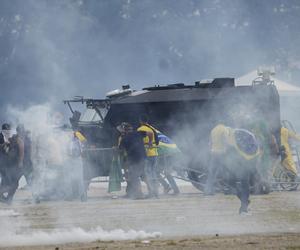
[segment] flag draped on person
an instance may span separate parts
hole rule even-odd
[[[180,149],[177,146],[170,138],[165,135],[161,133],[158,133],[159,144],[158,145],[158,154],[161,155],[170,155],[178,153],[181,153]]]
[[[151,126],[152,129],[156,132],[158,139],[158,146],[157,144],[158,155],[172,155],[177,153],[181,153],[180,149],[178,147],[169,137],[162,133],[158,130]]]

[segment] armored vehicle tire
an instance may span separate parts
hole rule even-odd
[[[208,170],[206,169],[200,168],[198,169],[194,167],[195,171],[191,170],[189,170],[187,171],[188,177],[190,180],[193,186],[197,188],[199,190],[203,192],[205,192],[204,191],[208,176]],[[233,187],[227,183],[222,178],[218,173],[218,176],[216,177],[216,181],[214,189],[215,189],[215,192],[222,192],[227,194],[231,194],[235,192]]]
[[[256,183],[250,187],[250,193],[253,194],[258,195],[265,194],[269,194],[271,192],[271,188],[269,184],[269,183],[263,181],[259,181],[261,182]]]
[[[188,177],[191,181],[192,185],[199,190],[203,192],[204,190],[207,179],[207,174],[204,170],[201,174],[200,169],[199,172],[191,171],[187,171],[188,175]],[[260,194],[267,194],[271,192],[271,188],[269,184],[267,182],[261,181],[260,182],[251,187],[251,193]],[[221,180],[219,184],[216,188],[216,191],[220,191],[225,193],[226,194],[233,194],[235,193],[234,188],[222,181]]]
[[[191,181],[192,185],[199,190],[203,192],[204,190],[207,178],[207,173],[203,172],[203,173],[191,171],[187,171],[188,177]]]
[[[296,178],[294,174],[287,170],[283,169],[281,169],[279,174],[278,177],[280,185],[280,187],[284,190],[289,191],[293,191],[297,190],[299,184],[295,182],[295,178]]]
[[[261,190],[260,194],[269,194],[271,192],[271,188],[269,184],[265,182],[261,182],[263,183],[260,183],[260,192]]]

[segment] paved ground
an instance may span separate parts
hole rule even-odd
[[[89,200],[83,203],[79,201],[46,202],[39,204],[32,204],[30,193],[25,190],[19,190],[14,203],[10,206],[0,205],[0,246],[17,245],[38,245],[37,249],[41,249],[42,244],[46,250],[49,242],[56,244],[80,241],[84,243],[64,244],[63,249],[96,248],[117,249],[121,246],[125,249],[129,249],[134,246],[138,248],[173,249],[180,249],[184,246],[191,249],[198,247],[210,248],[226,246],[236,249],[236,241],[248,248],[283,248],[300,249],[300,192],[274,192],[268,195],[251,196],[251,216],[242,216],[238,215],[239,202],[235,196],[219,194],[212,197],[205,197],[189,184],[180,186],[182,192],[179,196],[165,195],[159,199],[143,200],[128,200],[123,198],[113,199],[106,192],[105,185],[93,185],[89,192]],[[97,242],[96,238],[91,237],[93,230],[99,231],[96,227],[101,227],[104,234],[111,230],[120,229],[125,230],[119,234],[120,239],[137,239],[134,241],[129,241],[121,243],[117,241],[109,242]],[[138,231],[142,230],[147,233],[159,232],[161,234],[128,237],[123,234],[132,229]],[[146,241],[142,238],[153,237],[160,235],[160,239]],[[86,231],[73,232],[78,228]],[[60,237],[52,233],[59,232]],[[95,243],[85,243],[91,240]],[[26,249],[33,249],[31,246]],[[118,235],[114,239],[118,239]],[[52,245],[49,249],[53,249]]]

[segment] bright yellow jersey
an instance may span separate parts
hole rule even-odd
[[[75,136],[75,137],[79,139],[80,142],[84,142],[87,141],[85,137],[81,132],[77,131],[76,130],[74,134]]]
[[[281,145],[283,145],[285,149],[286,157],[283,161],[283,165],[289,170],[293,172],[295,174],[297,174],[297,168],[294,161],[291,147],[290,146],[290,139],[294,139],[295,140],[300,141],[300,136],[292,131],[291,131],[284,127],[282,127],[281,130]]]
[[[153,130],[154,128],[153,129],[145,125],[141,125],[137,130],[137,131],[141,131],[151,133],[153,134],[153,139],[152,146],[154,147],[150,147],[148,146],[149,142],[149,137],[147,136],[143,138],[143,140],[147,156],[149,157],[158,156],[158,152],[157,150],[155,138]]]
[[[218,125],[212,129],[210,136],[211,136],[211,142],[210,140],[211,146],[211,152],[216,153],[225,153],[227,145],[229,144],[233,145],[234,143],[234,138],[232,137],[231,128],[227,127],[222,124],[220,124]]]
[[[213,153],[217,153],[221,154],[225,153],[228,147],[229,146],[230,146],[234,147],[239,154],[247,160],[250,160],[254,158],[259,154],[259,150],[256,150],[252,153],[247,153],[242,150],[238,145],[236,140],[235,131],[239,131],[232,128],[224,126],[223,124],[220,124],[211,130],[211,152]]]
[[[281,146],[282,144],[285,148],[286,153],[292,155],[292,151],[290,147],[290,143],[289,140],[292,139],[299,141],[300,141],[300,136],[297,134],[291,131],[284,127],[282,127],[281,130]]]

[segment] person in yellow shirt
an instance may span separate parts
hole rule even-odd
[[[79,131],[77,130],[78,131],[74,131],[74,137],[76,137],[82,144],[83,142],[83,144],[87,142],[87,140],[85,136]]]
[[[259,154],[258,142],[253,134],[247,130],[243,129],[236,129],[219,124],[211,130],[210,137],[210,147],[211,157],[209,165],[209,170],[206,187],[205,188],[205,194],[210,195],[214,193],[214,188],[216,176],[218,170],[226,170],[230,177],[230,184],[237,190],[237,195],[241,202],[241,206],[239,210],[239,214],[248,212],[248,208],[250,192],[250,176],[256,168],[256,160]]]
[[[143,138],[144,145],[146,152],[145,172],[145,176],[148,189],[148,193],[149,199],[153,197],[158,198],[158,192],[157,159],[158,154],[157,150],[158,140],[157,135],[154,128],[150,125],[148,123],[148,118],[146,115],[142,115],[139,119],[140,127],[136,130],[138,131],[142,131],[147,133],[147,136]]]
[[[294,177],[297,177],[298,172],[297,169],[295,162],[293,158],[292,150],[290,146],[290,140],[293,140],[300,141],[300,135],[296,134],[295,132],[291,131],[284,127],[281,127],[281,134],[280,132],[281,138],[281,147],[283,150],[284,151],[282,155],[282,165],[294,175]]]
[[[226,151],[227,142],[229,142],[231,137],[230,136],[230,128],[222,124],[219,124],[213,128],[210,133],[210,152],[211,154],[209,166],[208,172],[209,170],[207,181],[204,192],[207,195],[213,195],[215,191],[214,189],[216,178],[218,168],[219,168],[223,165],[224,155]]]

